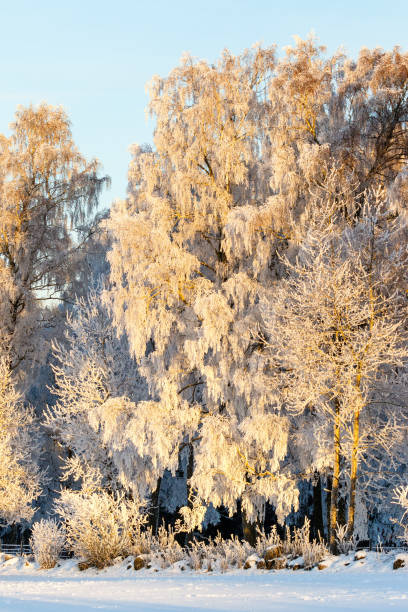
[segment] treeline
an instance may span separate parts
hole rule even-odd
[[[60,477],[62,491],[53,508],[67,524],[101,504],[147,503],[152,534],[157,533],[162,517],[175,528],[181,541],[212,523],[226,535],[234,531],[225,517],[241,517],[240,534],[253,543],[265,523],[301,523],[310,516],[312,533],[325,537],[333,552],[341,542],[382,538],[396,543],[404,530],[403,511],[408,508],[407,463],[407,333],[408,53],[362,49],[356,62],[341,53],[328,57],[313,39],[299,40],[280,58],[274,48],[255,47],[235,57],[226,50],[215,65],[187,57],[168,76],[151,82],[149,110],[155,120],[154,147],[133,147],[127,200],[114,203],[109,213],[96,215],[99,192],[108,179],[99,176],[97,162],[84,160],[75,147],[64,111],[46,106],[18,110],[11,138],[1,140],[0,300],[2,333],[0,443],[3,460],[0,469],[0,513],[7,524],[32,520],[34,499],[51,499],[44,466],[51,457],[63,457],[52,477]]]

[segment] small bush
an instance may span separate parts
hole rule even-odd
[[[203,563],[206,559],[208,567],[209,557],[208,552],[209,546],[206,546],[205,542],[201,541],[194,540],[188,544],[190,545],[187,550],[188,560],[189,565],[193,570],[198,571],[203,568]]]
[[[157,537],[158,545],[158,550],[160,550],[164,561],[164,567],[170,566],[172,564],[185,558],[185,552],[175,539],[175,533],[170,526],[167,531],[164,525],[159,528]]]
[[[76,557],[81,559],[89,566],[101,568],[111,565],[116,557],[125,557],[132,553],[136,542],[140,539],[141,527],[148,520],[140,502],[126,499],[119,495],[115,496],[104,492],[94,492],[90,493],[66,490],[62,492],[61,497],[56,506],[56,510],[61,516],[65,523],[68,545]]]
[[[335,535],[336,539],[337,549],[340,554],[348,554],[352,550],[356,550],[357,543],[354,537],[350,538],[349,539],[348,534],[347,525],[337,525]]]
[[[304,561],[304,568],[308,569],[313,567],[322,561],[328,554],[328,549],[323,541],[318,541],[314,540],[311,542],[305,544],[302,552],[302,556]]]
[[[267,550],[273,548],[277,547],[281,549],[283,548],[283,544],[281,539],[277,531],[276,525],[274,525],[267,536],[263,530],[258,530],[258,535],[256,543],[256,551],[259,556],[263,558],[265,555]]]
[[[300,528],[294,527],[292,531],[286,526],[285,540],[282,540],[276,530],[276,526],[273,527],[269,535],[267,537],[264,532],[260,532],[256,547],[257,553],[264,558],[267,549],[279,547],[285,555],[295,558],[298,557],[303,557],[305,568],[311,568],[324,559],[328,555],[328,550],[325,544],[322,540],[310,540],[310,520],[305,516],[304,526]]]
[[[53,520],[42,520],[33,524],[30,542],[35,559],[42,569],[52,569],[57,563],[65,542],[65,531]]]
[[[186,558],[186,552],[179,544],[175,538],[175,533],[171,527],[167,529],[163,524],[158,530],[157,536],[152,535],[151,528],[145,531],[140,533],[138,538],[134,541],[133,554],[146,554],[152,563],[159,565],[162,569],[170,566],[177,562]]]
[[[399,525],[402,529],[402,534],[400,538],[403,542],[403,543],[408,545],[408,485],[397,487],[394,491],[393,503],[398,505],[402,513],[400,520],[392,519],[395,524]]]
[[[306,517],[302,528],[295,528],[292,537],[289,531],[287,531],[287,539],[286,544],[289,554],[291,554],[295,557],[303,557],[304,563],[304,567],[307,569],[313,567],[324,559],[328,554],[328,550],[323,540],[320,538],[318,542],[316,539],[310,540],[310,520]]]
[[[214,539],[210,539],[206,542],[194,540],[190,542],[186,552],[189,564],[192,569],[197,570],[205,569],[210,572],[213,569],[217,569],[223,572],[231,568],[243,568],[248,557],[254,553],[253,549],[246,541],[241,541],[235,536],[229,539],[223,539],[219,533]]]
[[[253,550],[249,543],[245,541],[240,541],[237,536],[232,536],[231,539],[222,539],[221,535],[217,535],[214,542],[215,546],[215,561],[219,561],[222,571],[226,570],[230,567],[243,568],[246,560],[253,552]]]

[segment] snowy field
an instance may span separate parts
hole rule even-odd
[[[176,567],[158,572],[152,570],[128,571],[126,563],[101,571],[91,570],[79,572],[74,561],[63,561],[61,567],[51,570],[39,570],[36,565],[19,558],[12,558],[0,565],[0,609],[15,612],[62,612],[100,610],[126,612],[179,612],[212,610],[216,612],[232,611],[243,612],[283,612],[321,610],[342,610],[363,612],[408,611],[408,568],[392,570],[395,555],[384,555],[380,558],[374,553],[369,553],[365,560],[357,561],[344,557],[336,559],[327,569],[307,571],[280,570],[282,571],[237,570],[226,573],[196,573]]]

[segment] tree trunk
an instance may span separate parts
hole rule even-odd
[[[151,499],[151,505],[149,511],[149,524],[152,529],[153,534],[157,535],[159,525],[160,515],[160,506],[159,502],[160,490],[162,478],[160,477],[157,482],[156,490],[152,492]]]
[[[353,431],[353,443],[351,460],[350,479],[350,491],[348,515],[348,536],[351,538],[354,532],[356,498],[357,471],[358,467],[359,432],[360,424],[360,405],[354,410]]]
[[[332,482],[330,501],[330,520],[329,531],[330,535],[329,537],[330,551],[335,555],[337,551],[336,534],[338,507],[339,486],[340,466],[340,406],[338,400],[335,401],[335,413],[333,433],[334,437],[334,456]]]
[[[322,493],[321,476],[319,475],[316,483],[313,487],[313,507],[312,526],[315,539],[319,537],[319,535],[324,538],[324,521],[323,516],[322,497]]]
[[[330,517],[331,497],[332,479],[331,475],[327,475],[325,483],[324,498],[325,506],[324,504],[325,514],[325,535],[328,542],[330,538]]]
[[[192,492],[190,484],[190,480],[193,474],[194,466],[194,448],[192,443],[189,443],[188,447],[189,451],[187,467],[186,479],[187,493],[187,505],[190,510],[193,506],[191,496],[192,498]],[[192,533],[186,533],[184,540],[184,546],[188,545],[192,538]]]
[[[247,520],[245,512],[242,512],[242,524],[243,534],[244,540],[248,542],[253,548],[256,544],[257,534],[257,523],[252,523]]]
[[[260,527],[259,521],[254,522],[250,522],[247,518],[246,513],[241,504],[241,517],[243,537],[245,541],[247,541],[251,546],[255,546],[258,535],[258,530]]]

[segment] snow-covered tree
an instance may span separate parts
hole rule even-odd
[[[278,214],[272,201],[271,166],[263,158],[269,144],[264,122],[268,107],[265,91],[275,65],[274,51],[255,48],[238,57],[225,52],[215,67],[188,57],[166,78],[152,81],[150,110],[156,118],[155,152],[135,147],[130,173],[130,199],[114,206],[109,224],[114,244],[110,255],[113,309],[116,325],[127,333],[131,350],[140,363],[156,404],[158,415],[173,413],[174,425],[171,434],[178,445],[190,444],[194,457],[189,485],[206,501],[225,505],[232,513],[240,498],[242,507],[252,520],[263,511],[265,500],[270,499],[278,507],[281,519],[296,500],[296,490],[290,489],[288,477],[279,473],[280,462],[286,454],[287,422],[279,413],[261,381],[263,375],[258,369],[259,360],[248,332],[259,320],[258,303],[275,278],[272,268],[280,240]],[[168,437],[168,421],[159,417],[148,454]],[[148,342],[154,348],[146,354]],[[174,469],[175,462],[166,466]]]
[[[376,419],[369,409],[374,391],[378,395],[378,380],[386,376],[386,368],[395,368],[402,365],[407,356],[406,337],[403,327],[397,316],[395,295],[389,295],[382,279],[374,276],[372,266],[367,268],[364,258],[364,242],[369,243],[373,256],[376,237],[354,229],[358,233],[360,241],[358,252],[354,249],[352,240],[332,232],[309,236],[309,243],[302,246],[295,263],[286,262],[287,274],[273,289],[263,304],[264,327],[262,336],[265,346],[275,361],[271,374],[271,384],[280,395],[289,412],[311,416],[316,429],[313,438],[313,453],[308,455],[309,469],[316,470],[332,469],[330,524],[330,545],[335,548],[335,533],[338,517],[338,501],[341,460],[345,459],[349,468],[348,532],[351,537],[354,531],[358,469],[362,457],[381,444],[391,446],[393,433],[399,435],[401,429],[393,428],[395,413],[385,414],[385,419]],[[327,419],[332,429],[331,440],[317,435],[317,431],[326,432],[322,425]],[[363,218],[360,225],[367,230],[371,226]]]
[[[397,49],[391,52],[362,50],[356,63],[339,53],[327,58],[312,38],[289,47],[284,58],[277,60],[273,49],[255,48],[235,57],[226,50],[215,65],[185,57],[166,79],[154,78],[150,88],[150,111],[156,120],[155,149],[135,147],[129,174],[129,199],[114,204],[108,224],[113,244],[109,257],[112,286],[105,295],[112,306],[115,326],[129,337],[129,347],[149,385],[149,404],[121,404],[113,421],[109,412],[100,422],[107,436],[117,439],[131,416],[139,424],[127,436],[146,460],[152,454],[158,475],[165,467],[176,470],[177,448],[190,448],[189,471],[190,499],[223,504],[233,513],[239,499],[245,514],[252,520],[262,512],[266,499],[274,503],[281,519],[297,503],[296,479],[318,465],[314,451],[321,450],[320,466],[334,435],[327,436],[328,418],[315,419],[303,409],[302,424],[310,430],[309,460],[302,469],[301,431],[272,382],[275,364],[273,351],[262,351],[266,340],[256,332],[262,322],[260,305],[270,300],[286,273],[282,255],[292,266],[299,251],[307,253],[314,234],[331,229],[349,255],[345,279],[355,272],[360,281],[355,290],[361,313],[353,312],[351,325],[360,343],[364,333],[369,335],[369,294],[362,292],[363,278],[371,277],[373,308],[402,290],[400,243],[384,238],[381,248],[398,247],[394,259],[376,252],[370,264],[369,248],[359,251],[357,239],[368,190],[375,190],[372,205],[382,211],[379,226],[404,212],[407,103],[404,81],[408,57]],[[352,531],[356,473],[362,441],[358,428],[363,419],[359,397],[364,384],[344,383],[337,408],[330,406],[332,426],[339,410],[340,428],[349,423],[351,489],[349,518]],[[371,339],[372,354],[355,366],[368,381],[386,366],[394,366],[391,348],[383,362],[375,351],[386,340],[380,317],[374,317],[379,346]],[[189,514],[198,516],[202,512],[192,500]],[[405,326],[393,311],[391,324]],[[384,274],[380,293],[376,293],[380,274]],[[142,414],[158,415],[150,423]],[[313,436],[323,441],[315,446]]]
[[[301,214],[316,191],[326,184],[327,178],[335,167],[335,181],[331,180],[330,193],[342,200],[343,212],[349,219],[358,214],[364,199],[362,195],[365,190],[380,185],[394,194],[394,207],[401,212],[405,211],[407,182],[406,163],[408,156],[408,143],[406,125],[408,106],[406,79],[408,72],[408,55],[396,47],[391,51],[362,48],[356,61],[339,52],[327,57],[324,47],[318,46],[313,38],[305,40],[297,39],[295,46],[286,48],[286,55],[278,62],[274,77],[270,82],[269,93],[271,109],[268,125],[273,167],[273,182],[277,200],[288,216],[286,235],[297,235],[302,227],[294,227],[289,219],[301,219]]]
[[[124,449],[123,439],[119,436],[115,443],[111,440],[107,443],[99,425],[99,410],[114,420],[118,404],[122,406],[146,396],[146,385],[136,368],[134,360],[130,357],[125,337],[117,338],[111,320],[96,291],[91,291],[87,298],[81,298],[67,318],[67,328],[64,340],[54,344],[54,356],[55,362],[52,366],[55,378],[55,384],[51,391],[56,397],[56,403],[48,411],[45,422],[55,438],[69,452],[65,462],[65,476],[80,481],[85,488],[100,486],[116,491],[121,482],[127,488],[128,472],[136,459]]]
[[[24,405],[21,396],[16,389],[13,379],[8,355],[2,352],[0,359],[0,524],[6,525],[23,521],[30,521],[34,512],[33,503],[41,491],[41,476],[33,456],[39,452],[38,437],[35,432],[33,411]]]
[[[61,108],[43,104],[38,107],[18,108],[10,138],[0,136],[0,311],[1,333],[10,347],[10,366],[14,369],[27,360],[39,361],[41,351],[39,330],[48,324],[53,313],[46,305],[58,303],[75,276],[75,267],[82,248],[92,230],[87,223],[88,215],[97,204],[99,192],[105,180],[97,177],[98,163],[94,160],[88,163],[78,151],[73,141],[68,118]]]

